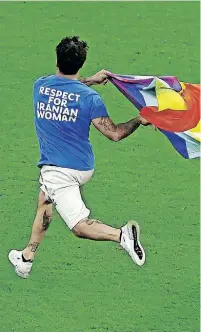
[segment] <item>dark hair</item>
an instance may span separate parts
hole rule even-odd
[[[73,36],[75,37],[67,37],[62,39],[60,43],[56,46],[57,64],[57,66],[62,73],[68,75],[72,75],[77,73],[78,71],[83,65],[86,59],[88,48],[88,44],[84,41],[80,40],[78,36]]]

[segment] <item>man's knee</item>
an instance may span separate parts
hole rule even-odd
[[[73,234],[78,237],[81,238],[85,238],[86,236],[88,226],[90,226],[95,223],[101,223],[98,220],[86,218],[78,222],[72,230]]]
[[[85,228],[84,226],[85,222],[89,219],[84,219],[82,220],[81,220],[76,224],[72,230],[73,234],[77,237],[82,238],[84,237],[84,228]]]

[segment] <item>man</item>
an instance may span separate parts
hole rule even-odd
[[[145,263],[145,253],[139,239],[140,231],[137,223],[131,221],[119,230],[93,219],[89,218],[90,212],[85,205],[80,194],[80,187],[91,179],[94,169],[94,157],[89,139],[89,132],[91,123],[105,136],[115,142],[127,137],[131,134],[141,125],[148,125],[147,121],[139,116],[125,123],[117,125],[113,123],[99,94],[88,86],[107,82],[107,71],[103,70],[91,77],[79,81],[79,71],[85,62],[88,49],[87,43],[76,37],[66,37],[56,46],[57,64],[57,74],[39,78],[34,85],[34,99],[35,125],[40,147],[40,160],[38,164],[41,170],[40,180],[41,188],[39,193],[37,213],[33,224],[31,236],[28,244],[23,251],[11,250],[9,254],[9,260],[14,265],[16,273],[23,278],[27,278],[31,270],[36,251],[45,234],[52,219],[52,204],[54,204],[57,210],[71,231],[78,237],[94,240],[111,241],[119,243],[129,254],[135,263],[140,266]]]

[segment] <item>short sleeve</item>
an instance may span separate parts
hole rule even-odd
[[[91,111],[91,120],[96,119],[94,118],[105,117],[109,117],[106,107],[104,104],[104,103],[99,95],[95,95],[94,97],[93,95],[93,99]]]

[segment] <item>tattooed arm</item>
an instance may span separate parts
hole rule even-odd
[[[115,124],[114,123],[111,118],[107,117],[105,117],[97,118],[92,120],[93,125],[105,136],[111,140],[116,141],[118,141],[124,138],[125,138],[134,132],[140,125],[144,125],[145,126],[150,124],[145,120],[145,119],[140,116],[137,117],[125,123]]]

